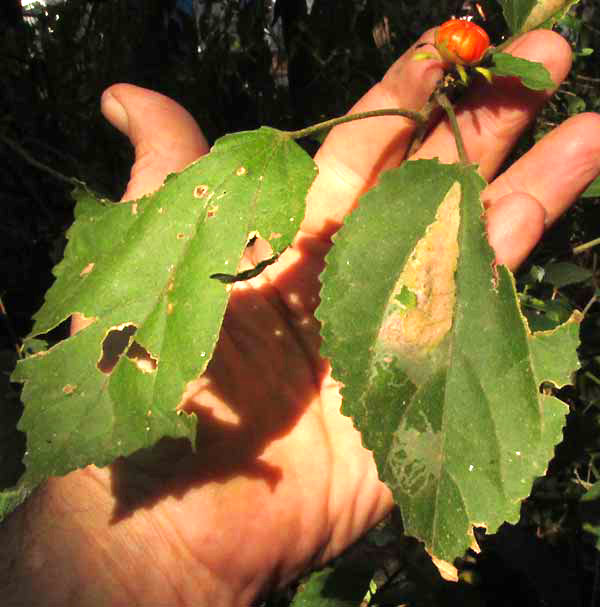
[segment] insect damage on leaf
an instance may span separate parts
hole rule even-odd
[[[76,192],[75,222],[69,230],[65,257],[55,269],[56,281],[46,295],[44,306],[36,315],[30,342],[76,314],[94,321],[40,355],[23,358],[13,373],[14,380],[23,383],[24,412],[18,428],[27,434],[24,486],[30,490],[49,476],[61,475],[90,464],[105,466],[118,458],[152,446],[163,438],[184,439],[195,445],[198,418],[177,408],[187,383],[204,372],[216,345],[232,284],[226,280],[247,278],[234,273],[246,250],[249,231],[281,235],[271,242],[274,257],[292,243],[299,225],[288,218],[304,216],[306,194],[317,172],[313,160],[287,134],[266,128],[223,137],[209,152],[178,175],[169,175],[159,190],[136,201],[117,204],[101,199],[82,186]],[[225,286],[209,277],[225,278]]]
[[[390,452],[388,462],[401,489],[409,495],[415,496],[423,490],[433,481],[440,478],[442,462],[440,456],[443,438],[440,430],[434,431],[429,421],[425,415],[421,415],[417,421],[419,427],[409,426],[406,417],[402,420],[395,433]]]
[[[127,323],[116,327],[110,328],[102,342],[102,355],[97,364],[97,368],[104,374],[110,374],[124,353],[129,360],[132,361],[139,370],[145,373],[151,373],[156,371],[158,362],[147,350],[136,341],[132,339],[137,330],[137,326]]]
[[[405,532],[423,541],[428,552],[449,562],[464,552],[472,540],[472,526],[484,526],[492,530],[518,517],[520,500],[527,496],[533,479],[543,473],[563,430],[565,407],[554,396],[540,392],[540,384],[550,381],[558,387],[567,383],[576,366],[577,327],[570,323],[547,334],[531,334],[522,320],[513,278],[504,266],[493,267],[494,254],[487,241],[482,216],[481,193],[486,185],[473,167],[442,165],[436,161],[415,161],[384,175],[377,187],[365,195],[336,238],[336,247],[328,254],[317,318],[322,322],[323,354],[332,360],[332,376],[342,382],[342,413],[349,415],[362,434],[364,445],[373,451],[381,479],[388,484],[401,511]],[[364,254],[375,238],[381,239],[376,258]]]
[[[458,230],[460,219],[459,205],[461,194],[460,184],[455,183],[445,197],[436,214],[435,220],[428,228],[422,239],[417,243],[402,272],[389,301],[379,335],[378,343],[383,361],[388,357],[396,357],[411,369],[415,367],[415,361],[420,361],[439,345],[452,326],[455,292],[454,275],[457,266],[458,252]],[[408,306],[401,302],[408,298],[407,291],[414,297],[414,305]]]
[[[107,332],[105,337],[102,342],[102,353],[96,367],[103,373],[110,374],[113,369],[122,355],[128,347],[133,336],[138,329],[133,325],[128,323],[112,328]]]
[[[145,373],[152,373],[156,370],[158,362],[147,350],[136,341],[133,341],[126,354],[127,358],[133,362],[139,370]]]

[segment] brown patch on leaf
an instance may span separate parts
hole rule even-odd
[[[68,395],[74,393],[76,389],[77,386],[69,384],[67,384],[62,388],[63,393]]]
[[[460,218],[459,209],[461,194],[460,184],[456,183],[451,188],[439,208],[434,222],[428,228],[425,235],[417,244],[403,270],[390,301],[380,333],[380,340],[384,343],[384,348],[409,359],[420,358],[440,343],[452,326],[455,301],[455,283],[454,279],[458,258],[458,230]],[[408,289],[415,297],[415,307],[405,308],[399,305],[396,299],[403,289]]]
[[[243,166],[240,166],[236,171],[236,175],[239,176],[243,176],[247,174],[248,173],[247,169]]]
[[[194,192],[194,197],[199,198],[205,198],[209,190],[209,186],[205,184],[203,184],[195,187]]]
[[[452,564],[448,562],[431,555],[432,561],[435,566],[438,570],[442,578],[447,581],[452,582],[458,582],[459,578],[458,571],[456,567]]]
[[[84,277],[85,276],[91,272],[95,266],[95,262],[89,262],[83,269],[80,273],[80,277]]]
[[[217,205],[212,205],[208,208],[207,213],[207,218],[210,218],[214,217],[219,209],[219,206]]]
[[[137,215],[138,209],[138,204],[137,202],[133,202],[131,206],[131,214],[133,215]]]

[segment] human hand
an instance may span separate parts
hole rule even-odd
[[[89,468],[49,482],[8,520],[4,533],[12,554],[23,554],[13,574],[13,605],[248,605],[264,588],[288,582],[309,566],[323,563],[341,551],[388,512],[392,504],[390,493],[379,480],[371,454],[364,449],[350,419],[341,416],[339,389],[318,353],[318,326],[312,314],[318,302],[319,276],[332,234],[381,172],[404,161],[414,124],[400,117],[379,117],[336,127],[318,152],[319,175],[309,193],[307,213],[296,243],[259,276],[234,288],[217,349],[206,373],[188,386],[183,407],[199,415],[200,436],[197,454],[180,451],[165,454],[161,462],[121,461],[106,469]],[[514,268],[524,259],[544,231],[600,171],[600,117],[588,113],[566,121],[486,188],[489,236],[499,261]],[[137,155],[125,198],[136,198],[158,187],[167,173],[181,169],[209,149],[192,117],[173,102],[157,94],[127,85],[116,85],[103,96],[103,111],[109,120],[131,138]],[[509,80],[476,86],[457,112],[468,155],[486,179],[493,178],[521,132],[526,128],[547,95],[525,90]],[[409,50],[352,111],[394,107],[419,110],[442,75],[438,61],[413,61]],[[572,52],[563,39],[548,31],[535,31],[519,39],[512,48],[516,54],[545,63],[557,84],[566,76]],[[454,137],[444,121],[431,131],[416,156],[455,161]],[[265,256],[264,243],[258,242],[246,252],[249,264]],[[431,31],[420,42],[434,38]]]

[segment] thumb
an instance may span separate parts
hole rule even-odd
[[[190,114],[177,103],[165,96],[150,90],[127,84],[118,84],[112,86],[103,93],[101,101],[101,110],[107,120],[129,138],[135,149],[135,160],[128,185],[122,199],[129,200],[138,198],[159,188],[168,174],[181,170],[209,150],[208,144],[202,132]],[[92,320],[75,313],[71,321],[71,330],[72,334],[91,324]]]
[[[128,137],[135,149],[135,162],[131,171],[131,177],[122,200],[128,200],[138,198],[157,189],[169,173],[180,171],[209,150],[209,146],[202,132],[190,114],[176,102],[165,96],[150,90],[128,84],[116,84],[107,89],[102,95],[101,104],[102,113],[109,122]]]

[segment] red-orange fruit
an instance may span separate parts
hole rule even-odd
[[[478,62],[490,45],[490,38],[484,29],[472,22],[458,19],[451,19],[438,27],[435,33],[435,46],[444,61],[464,65],[470,65]]]

